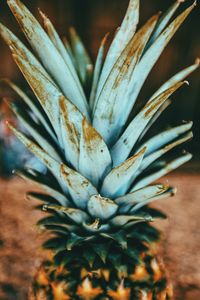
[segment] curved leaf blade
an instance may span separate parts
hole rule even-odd
[[[113,160],[114,165],[116,166],[127,158],[136,142],[143,131],[149,122],[162,105],[169,97],[172,94],[186,82],[180,82],[175,84],[152,100],[148,102],[145,106],[132,121],[127,128],[115,145],[113,147],[111,151],[111,153]]]
[[[134,177],[135,177],[135,173],[139,167],[142,161],[146,148],[144,148],[139,152],[133,156],[117,167],[116,167],[108,174],[104,180],[103,185],[102,183],[101,194],[105,197],[110,197],[112,198],[119,197],[126,193],[130,186]]]
[[[112,162],[111,158],[110,153],[107,146],[102,138],[98,132],[88,123],[86,119],[83,119],[82,124],[82,129],[80,143],[79,171],[86,177],[97,187],[105,174],[106,175],[111,169]]]

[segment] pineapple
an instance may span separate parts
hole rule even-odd
[[[23,144],[46,165],[46,172],[41,172],[33,167],[15,172],[21,177],[38,184],[43,188],[43,192],[29,192],[26,197],[40,201],[38,206],[48,214],[36,224],[43,230],[51,231],[43,247],[49,251],[46,260],[37,272],[30,294],[30,299],[36,300],[97,299],[172,299],[172,288],[168,282],[165,269],[157,254],[157,244],[160,234],[151,224],[156,218],[165,218],[165,214],[148,206],[151,202],[172,196],[176,189],[158,182],[159,178],[190,160],[192,155],[186,152],[177,156],[172,160],[166,160],[166,153],[192,138],[192,122],[184,122],[178,126],[166,130],[149,139],[145,135],[150,127],[171,103],[169,99],[173,93],[186,83],[185,78],[198,67],[199,61],[176,74],[160,87],[133,119],[131,113],[140,91],[149,73],[164,49],[180,26],[193,9],[195,3],[179,15],[168,25],[170,20],[182,1],[176,1],[160,19],[160,14],[155,15],[136,32],[139,16],[139,0],[131,0],[123,21],[106,53],[107,34],[102,40],[94,67],[88,54],[80,38],[74,29],[70,30],[70,42],[60,38],[53,25],[44,13],[40,11],[45,31],[25,6],[18,0],[8,0],[8,4],[34,51],[34,55],[8,28],[1,24],[0,29],[1,36],[11,49],[12,55],[36,97],[29,97],[17,86],[8,80],[5,82],[24,100],[11,107],[30,135],[22,133],[11,124],[7,124]]]

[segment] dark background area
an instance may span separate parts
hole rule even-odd
[[[28,0],[23,1],[40,20],[38,8],[45,12],[54,24],[61,36],[67,35],[69,25],[75,26],[80,35],[84,41],[94,62],[99,45],[102,38],[106,32],[114,33],[114,30],[120,25],[128,4],[128,0],[59,0],[55,1],[35,0]],[[157,64],[152,71],[141,93],[136,106],[139,108],[163,82],[177,72],[193,63],[200,54],[200,37],[199,33],[200,23],[200,14],[199,4],[179,30],[160,58]],[[190,85],[189,87],[185,86],[172,97],[174,101],[152,129],[151,133],[169,125],[177,125],[183,120],[194,120],[194,139],[186,148],[190,150],[194,155],[194,159],[200,159],[199,151],[200,147],[199,122],[200,114],[200,90],[199,69],[188,78]],[[0,40],[0,77],[6,77],[10,78],[25,88],[28,89],[23,78],[14,62],[6,45]],[[149,17],[160,10],[164,11],[175,1],[169,0],[162,1],[156,0],[143,0],[141,3],[141,14],[140,25],[144,23]],[[24,41],[24,37],[7,6],[6,1],[1,1],[0,14],[0,20],[17,34]],[[187,6],[193,2],[188,0],[182,4],[177,13],[182,11]],[[0,96],[4,96],[7,92],[1,89]]]

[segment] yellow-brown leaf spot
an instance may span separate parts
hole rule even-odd
[[[152,114],[154,114],[156,108],[160,106],[160,105],[163,101],[163,99],[169,96],[173,93],[186,82],[179,82],[172,87],[168,89],[160,95],[157,96],[155,100],[155,98],[153,99],[149,102],[147,104],[144,108],[143,110],[148,110],[145,113],[145,117],[147,118],[152,116]],[[146,108],[150,107],[149,108],[149,109]],[[156,100],[157,98],[157,102]]]
[[[93,151],[91,150],[95,149],[95,145],[102,141],[102,137],[101,136],[96,130],[96,129],[91,126],[88,122],[86,118],[84,118],[82,122],[83,132],[85,141],[87,144],[88,151],[89,150]]]
[[[126,53],[126,57],[122,66],[118,67],[119,73],[119,74],[116,79],[113,86],[113,90],[117,88],[121,82],[121,80],[126,74],[131,63],[133,59],[133,57],[136,57],[135,64],[136,65],[139,60],[142,53],[143,47],[144,49],[146,39],[150,36],[149,35],[148,29],[152,28],[153,30],[153,24],[155,24],[158,19],[159,15],[160,14],[157,14],[151,18],[133,37],[126,48],[125,47],[124,53]]]
[[[88,277],[83,281],[82,285],[78,286],[77,293],[77,295],[81,297],[81,299],[88,300],[92,300],[94,299],[104,291],[99,287],[94,288],[92,285],[92,284]]]
[[[75,145],[78,151],[79,151],[79,134],[76,128],[72,122],[71,123],[68,117],[69,113],[65,104],[65,98],[66,97],[62,96],[60,98],[60,104],[61,112],[62,112],[65,125],[67,128],[69,134],[70,135],[65,138],[69,138],[72,143],[73,144]],[[78,110],[74,105],[74,111],[78,111]]]

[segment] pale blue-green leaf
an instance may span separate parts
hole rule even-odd
[[[168,189],[166,186],[159,184],[156,185],[148,186],[142,189],[132,192],[131,192],[128,194],[119,198],[115,199],[115,201],[120,207],[119,212],[122,213],[127,213],[133,205],[147,200],[158,195],[162,193]]]
[[[172,86],[152,100],[148,102],[145,106],[136,116],[129,125],[115,145],[113,147],[111,151],[114,166],[118,165],[128,157],[133,147],[137,141],[139,137],[149,122],[158,110],[167,99],[172,94],[185,83],[183,82],[179,82]]]
[[[171,78],[158,89],[151,98],[150,101],[164,91],[174,84],[178,82],[182,81],[187,77],[199,67],[200,61],[199,59],[196,59],[195,63],[187,68],[181,71],[175,75]]]
[[[152,35],[149,41],[145,50],[147,50],[153,43],[162,32],[165,28],[169,22],[171,18],[172,18],[176,11],[179,7],[181,2],[184,2],[184,0],[178,0],[170,6],[168,10],[163,14],[158,22]]]
[[[26,195],[26,199],[32,201],[32,200],[36,200],[40,202],[46,203],[47,204],[60,205],[60,204],[56,199],[51,196],[50,195],[36,192],[27,192]]]
[[[76,79],[77,86],[79,86],[79,81],[74,65],[71,57],[65,46],[62,41],[57,32],[54,26],[48,17],[40,10],[39,11],[44,23],[44,26],[51,40],[61,55],[64,60],[66,64],[69,68],[74,77],[75,81]],[[82,89],[81,92],[83,92]]]
[[[151,222],[152,220],[153,219],[149,216],[139,217],[141,216],[130,216],[124,215],[120,215],[115,217],[109,221],[109,224],[114,227],[122,227],[128,223],[131,222],[132,224],[134,223],[136,224],[142,222]]]
[[[72,47],[72,51],[74,55],[78,73],[83,84],[86,84],[87,82],[88,69],[93,69],[93,65],[88,53],[85,47],[77,33],[75,29],[74,28],[70,28],[69,34],[70,33]]]
[[[148,75],[158,59],[165,48],[178,29],[192,10],[196,4],[193,4],[175,19],[162,33],[145,53],[140,62],[136,67],[133,73],[131,81],[129,85],[130,89],[127,89],[127,95],[125,95],[126,98],[131,99],[130,103],[127,105],[125,114],[123,119],[127,120],[129,115],[141,89]]]
[[[147,150],[145,156],[149,155],[159,149],[163,146],[176,139],[183,134],[191,129],[193,125],[193,122],[185,122],[181,125],[177,126],[173,128],[168,129],[158,134],[146,141],[144,145],[139,148],[142,149],[146,144]]]
[[[92,111],[95,105],[95,102],[97,90],[99,80],[102,68],[104,58],[105,48],[105,44],[106,44],[109,33],[107,33],[103,39],[101,43],[100,48],[99,48],[97,57],[94,70],[92,85],[89,102],[90,106],[90,108]]]
[[[16,62],[24,76],[28,82],[40,103],[44,109],[60,141],[61,141],[60,123],[59,106],[58,102],[60,97],[62,97],[62,94],[54,84],[42,73],[37,68],[22,57],[14,54],[13,56]]]
[[[98,131],[102,136],[107,143],[111,145],[116,141],[125,123],[124,120],[124,111],[126,111],[126,107],[130,100],[130,99],[124,97],[125,94],[130,81],[131,81],[133,71],[139,60],[142,54],[144,48],[146,44],[158,18],[158,15],[155,15],[138,31],[128,44],[116,62],[111,71],[98,98],[94,111],[93,125]]]
[[[107,197],[114,198],[119,197],[125,194],[129,188],[135,175],[135,173],[139,167],[143,159],[146,148],[143,148],[142,150],[135,155],[130,158],[117,167],[114,168],[106,177],[103,182],[101,190],[101,195],[105,196],[103,197]]]
[[[42,177],[37,174],[35,174],[33,170],[25,170],[23,171],[15,171],[15,174],[19,176],[20,178],[33,182],[35,185],[35,183],[41,187],[46,191],[53,197],[62,205],[66,207],[71,205],[68,199],[60,192],[48,184],[49,183],[44,180],[46,179]]]
[[[29,133],[40,146],[42,148],[53,158],[57,161],[60,162],[62,161],[59,154],[46,138],[41,134],[40,135],[39,129],[37,125],[29,116],[28,118],[28,114],[24,114],[26,113],[26,111],[23,113],[16,105],[12,105],[12,109],[13,111],[16,115],[18,119]]]
[[[57,82],[64,93],[85,115],[88,116],[89,108],[86,99],[83,95],[82,89],[80,84],[78,85],[71,71],[58,51],[48,36],[39,23],[21,1],[17,0],[7,0],[8,4],[15,17],[20,25],[28,40],[31,45],[35,51],[38,55],[45,67],[48,71],[54,78]]]
[[[10,124],[8,124],[9,127],[13,132],[18,139],[24,144],[26,148],[34,154],[52,173],[61,185],[64,192],[68,192],[68,190],[66,184],[64,184],[63,179],[61,176],[60,171],[60,163],[54,159],[43,149],[32,141],[22,133],[15,128]]]
[[[106,198],[104,198],[99,195],[93,195],[89,200],[87,206],[89,212],[92,217],[97,218],[104,221],[108,219],[114,215],[117,212],[118,206],[113,200]]]
[[[147,176],[137,182],[134,186],[133,191],[140,189],[147,185],[148,185],[162,177],[170,172],[184,164],[190,160],[191,160],[192,156],[190,153],[186,153],[170,162],[166,164],[163,168],[158,171],[154,172],[154,173]]]
[[[48,73],[45,70],[42,66],[41,64],[36,58],[21,41],[7,28],[2,24],[0,22],[0,34],[3,39],[11,49],[12,53],[23,57],[23,58],[27,60],[33,65],[50,80],[52,80]]]
[[[44,205],[43,208],[45,210],[52,210],[58,212],[63,213],[73,221],[78,224],[80,225],[84,222],[88,222],[90,219],[89,215],[87,214],[83,211],[79,209],[69,208],[67,208],[62,206]]]
[[[69,168],[65,165],[63,164],[61,167],[61,174],[67,186],[71,196],[73,200],[77,207],[84,209],[86,208],[87,204],[88,201],[91,196],[96,194],[98,193],[96,189],[87,179],[77,172]]]
[[[156,151],[149,155],[144,158],[141,165],[139,169],[138,168],[137,176],[141,173],[149,166],[155,161],[162,156],[167,153],[167,152],[193,138],[193,134],[194,133],[190,132],[188,133],[174,142],[168,145],[161,149]]]
[[[172,188],[169,188],[169,189],[165,191],[165,192],[150,199],[142,201],[134,206],[130,211],[130,214],[133,214],[143,207],[155,201],[161,200],[166,198],[171,197],[176,193],[176,189]]]
[[[46,119],[42,113],[40,109],[38,109],[37,105],[35,105],[34,101],[30,98],[15,84],[9,80],[8,79],[4,79],[3,82],[4,82],[15,91],[18,95],[28,106],[34,114],[44,127],[53,139],[53,140],[57,142],[56,136],[55,136],[53,131],[50,127]]]
[[[139,7],[140,1],[138,0],[130,0],[128,8],[125,16],[120,28],[119,28],[107,54],[101,75],[100,80],[98,87],[98,91],[97,96],[98,97],[101,91],[108,76],[117,60],[130,41],[134,35],[139,21]]]
[[[61,97],[60,100],[60,111],[61,115],[60,117],[61,131],[63,142],[65,153],[66,160],[77,170],[78,170],[79,164],[79,157],[80,141],[82,126],[81,126],[83,118],[83,116],[80,112],[72,103],[68,101],[63,97]]]
[[[164,103],[155,114],[147,125],[145,129],[143,131],[138,140],[138,142],[143,139],[143,138],[148,131],[151,127],[157,120],[161,115],[169,106],[172,102],[172,100],[168,99]]]
[[[37,80],[34,80],[35,76],[35,73],[40,74],[42,78],[43,76],[52,86],[53,84],[52,80],[50,77],[39,62],[32,54],[21,42],[15,35],[4,26],[0,23],[0,33],[2,37],[5,41],[10,47],[13,54],[22,72],[26,78],[30,85],[30,82],[34,83],[36,86]],[[38,99],[40,102],[51,122],[52,121],[53,121],[51,117],[52,117],[53,111],[50,115],[50,113],[46,108],[44,104],[45,103],[41,103],[40,99]],[[59,134],[58,125],[53,123],[53,127],[56,133]],[[54,122],[56,121],[55,119]],[[56,129],[57,126],[57,131]]]
[[[108,224],[101,224],[99,219],[94,219],[96,220],[92,223],[91,224],[87,223],[84,222],[82,225],[84,229],[91,233],[96,233],[105,232],[109,231],[110,227],[110,225]]]
[[[66,37],[65,35],[62,39],[64,45],[66,50],[68,53],[70,57],[72,62],[73,62],[74,68],[75,66],[75,59],[73,55],[72,50],[70,43],[69,43],[67,38]]]
[[[90,196],[98,193],[96,189],[88,180],[78,173],[65,165],[59,163],[51,157],[42,149],[13,127],[13,126],[9,125],[9,126],[17,137],[18,137],[25,146],[41,160],[54,175],[58,180],[64,192],[69,193],[77,207],[81,208],[85,208],[90,197]]]
[[[110,153],[107,146],[102,138],[98,132],[88,123],[86,119],[83,119],[81,136],[80,145],[79,169],[80,172],[87,178],[96,186],[98,186],[100,182],[107,173],[110,172],[112,163]]]

